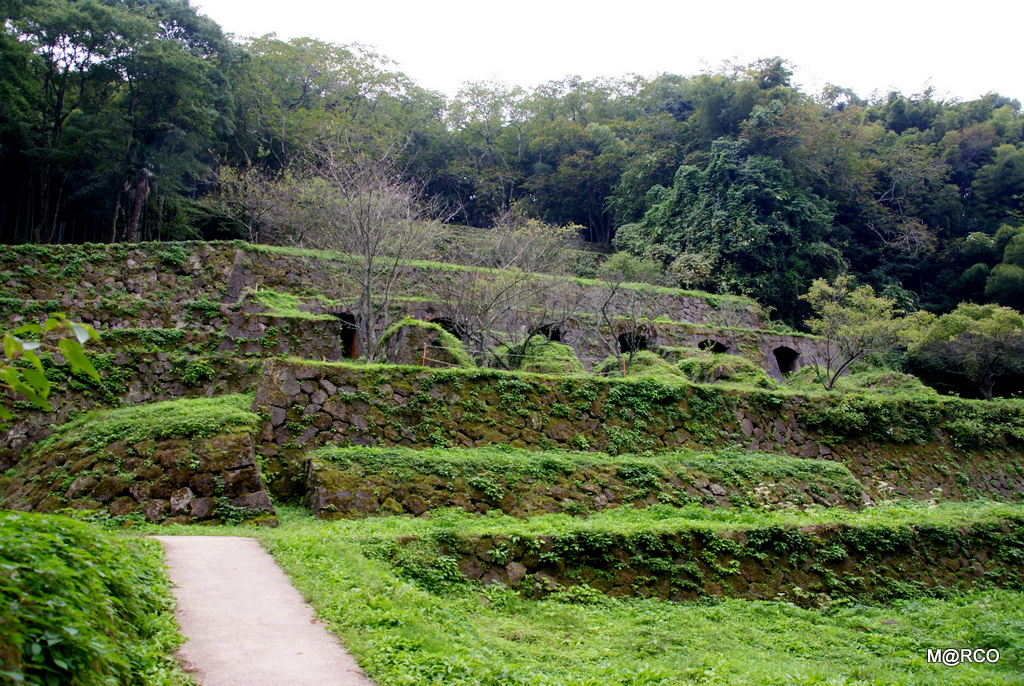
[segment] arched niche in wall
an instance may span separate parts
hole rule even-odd
[[[556,326],[552,325],[545,325],[540,327],[537,331],[539,335],[543,336],[552,342],[562,342],[563,336],[562,330]]]
[[[648,349],[648,338],[643,333],[635,331],[627,331],[618,336],[619,348],[621,353],[630,353]]]
[[[711,339],[707,339],[698,343],[697,347],[701,350],[717,354],[725,353],[729,352],[729,347],[725,344],[719,341]]]
[[[359,354],[358,345],[358,329],[356,315],[345,312],[339,312],[332,315],[341,322],[341,342],[342,354],[344,358],[353,359],[357,359]]]
[[[437,325],[460,340],[464,340],[465,336],[465,331],[457,322],[449,318],[441,317],[437,317],[427,321]]]
[[[784,375],[789,374],[796,370],[796,364],[800,353],[786,346],[779,346],[773,350],[773,354],[776,360],[780,372]]]

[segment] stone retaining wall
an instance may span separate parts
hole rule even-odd
[[[50,513],[63,508],[101,511],[112,517],[142,516],[148,522],[189,524],[206,521],[218,523],[226,518],[249,518],[274,514],[274,509],[263,485],[254,456],[252,437],[246,433],[230,433],[208,438],[152,440],[130,445],[117,442],[94,452],[73,447],[39,451],[32,460],[0,493],[6,508]]]
[[[467,578],[484,584],[499,583],[537,595],[584,584],[609,595],[620,597],[657,597],[678,601],[715,597],[773,600],[782,597],[803,605],[818,605],[840,596],[880,601],[931,588],[963,589],[979,584],[1015,589],[1024,588],[1024,577],[1015,561],[1024,555],[1024,521],[1006,520],[963,527],[903,527],[859,529],[840,525],[820,525],[798,529],[777,527],[730,532],[695,530],[660,534],[651,532],[635,538],[597,531],[541,537],[507,536],[453,537],[440,545],[440,554],[457,558],[459,569]],[[415,536],[398,539],[398,546],[423,545]]]
[[[934,428],[923,427],[923,442],[880,441],[854,433],[840,438],[820,434],[808,427],[807,417],[842,400],[838,397],[815,400],[766,392],[751,393],[706,386],[667,387],[649,380],[628,380],[518,376],[487,370],[475,372],[435,371],[409,367],[369,367],[307,364],[271,361],[256,395],[254,409],[268,415],[256,449],[269,461],[283,495],[301,494],[303,452],[324,445],[396,445],[419,447],[508,445],[530,449],[594,450],[612,453],[735,445],[753,450],[837,461],[845,465],[875,499],[893,497],[972,499],[979,496],[1015,500],[1024,498],[1024,472],[1020,447],[1012,436],[992,437],[989,448],[964,447],[951,431],[957,428],[940,414],[933,416]],[[891,408],[914,419],[913,413],[893,399]]]
[[[53,427],[64,423],[74,414],[80,414],[93,408],[148,403],[184,397],[205,397],[250,391],[262,380],[262,361],[222,357],[196,356],[163,352],[153,353],[118,351],[109,356],[99,371],[107,385],[105,390],[96,386],[90,381],[77,381],[69,387],[56,389],[49,399],[55,411],[44,412],[26,405],[17,408],[16,418],[5,432],[0,432],[0,473],[13,466],[25,448],[49,435]]]
[[[327,519],[407,514],[419,516],[433,509],[457,507],[471,513],[485,513],[495,509],[514,517],[560,512],[579,514],[623,506],[645,507],[661,503],[679,505],[698,503],[705,507],[754,507],[767,510],[802,508],[813,505],[856,509],[869,498],[847,472],[845,479],[820,473],[803,476],[805,480],[760,474],[748,479],[722,475],[689,466],[632,473],[628,464],[593,464],[546,479],[531,477],[513,479],[485,470],[452,478],[400,468],[370,472],[357,465],[338,466],[316,456],[307,463],[305,503],[316,517]]]
[[[103,297],[118,299],[130,296],[181,304],[203,296],[214,301],[235,302],[246,288],[259,288],[291,293],[312,293],[331,300],[350,300],[356,289],[346,276],[346,266],[335,257],[279,253],[239,243],[174,243],[0,247],[0,278],[8,298],[41,301],[54,300],[69,308],[76,300]],[[752,301],[737,298],[688,295],[661,290],[652,294],[652,309],[677,321],[753,329],[762,327],[761,309]],[[451,273],[468,270],[457,266],[452,269],[404,266],[399,269],[398,296],[428,298],[439,292],[434,285]],[[74,291],[67,288],[69,281],[78,285]]]
[[[302,307],[316,313],[337,314],[357,293],[338,258],[268,252],[239,243],[157,243],[136,245],[22,246],[0,247],[0,279],[5,291],[0,307],[0,325],[8,329],[40,318],[47,312],[60,312],[102,330],[121,328],[175,328],[216,334],[233,325],[238,313],[259,314],[263,306],[243,297],[248,290],[268,289],[300,296]],[[664,317],[680,324],[652,320],[644,329],[650,345],[693,347],[707,340],[720,342],[733,352],[746,355],[779,379],[783,372],[773,351],[784,346],[797,355],[793,369],[816,360],[818,343],[810,337],[780,336],[761,331],[764,325],[760,309],[753,301],[729,297],[703,296],[651,289],[651,317]],[[397,315],[429,320],[444,316],[434,301],[440,282],[454,273],[470,273],[464,268],[433,268],[402,266],[394,299]],[[609,353],[588,330],[582,317],[563,326],[564,341],[573,347],[588,369]],[[311,335],[310,344],[263,352],[332,360],[341,356],[337,341],[326,341],[309,326],[302,331]],[[595,296],[604,287],[594,283]],[[226,304],[218,312],[216,303]],[[326,324],[335,331],[338,324]]]
[[[162,348],[168,351],[187,349],[197,352],[228,352],[241,356],[268,356],[283,355],[315,360],[333,361],[342,359],[342,323],[335,317],[316,318],[274,315],[248,302],[238,310],[233,306],[210,304],[201,309],[190,308],[188,304],[160,303],[142,299],[118,304],[96,299],[86,300],[36,302],[24,311],[7,311],[5,326],[11,329],[26,323],[40,323],[47,313],[61,312],[73,320],[93,326],[101,335],[108,334],[108,340],[89,344],[89,350],[131,347],[151,348],[153,344],[146,339],[146,331],[140,331],[133,337],[117,333],[129,329],[182,332],[181,344]]]

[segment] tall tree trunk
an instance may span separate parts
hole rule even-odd
[[[117,238],[117,224],[121,206],[121,194],[119,190],[116,196],[116,200],[111,225],[110,238],[109,243],[115,243]]]
[[[142,209],[148,197],[150,188],[149,181],[150,172],[144,167],[140,172],[135,185],[133,206],[127,229],[126,238],[126,242],[131,243],[137,243],[139,239],[139,225]]]

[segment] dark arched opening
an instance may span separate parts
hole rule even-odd
[[[780,346],[773,351],[780,372],[784,375],[792,373],[796,368],[796,361],[800,353],[786,346]]]
[[[632,353],[647,349],[648,345],[648,338],[641,333],[633,331],[634,332],[625,332],[618,337],[619,348],[621,353]]]
[[[718,341],[710,339],[699,342],[697,347],[701,350],[710,352],[716,354],[720,354],[727,353],[729,350],[728,346]]]
[[[334,315],[341,323],[341,341],[342,354],[344,358],[355,359],[358,357],[358,332],[357,321],[355,315],[348,313],[338,313]]]
[[[455,321],[451,319],[442,317],[438,317],[427,321],[438,325],[447,332],[453,335],[460,340],[464,340],[465,334],[464,328]]]
[[[552,342],[562,342],[563,333],[560,329],[552,325],[545,325],[537,328],[537,334],[543,336]]]

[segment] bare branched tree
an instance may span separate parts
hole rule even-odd
[[[347,153],[338,147],[326,146],[318,154],[317,171],[320,181],[312,211],[318,220],[317,226],[303,237],[303,242],[311,247],[336,250],[347,254],[351,262],[350,274],[357,287],[355,302],[359,350],[370,360],[379,353],[377,335],[389,322],[394,289],[404,261],[427,253],[436,230],[434,222],[428,219],[419,184],[403,179],[392,154],[376,159]]]
[[[212,214],[237,222],[245,231],[247,240],[251,243],[288,243],[304,233],[303,226],[308,219],[308,214],[303,207],[303,196],[308,190],[308,181],[287,173],[273,175],[256,167],[237,168],[225,166],[219,170],[214,192],[204,198],[201,202]]]
[[[507,212],[494,228],[473,240],[456,244],[460,254],[449,257],[452,261],[482,266],[484,270],[475,269],[452,271],[438,288],[443,312],[454,324],[477,363],[506,368],[515,368],[526,353],[534,336],[557,328],[576,313],[582,300],[583,288],[569,278],[571,255],[569,247],[579,231],[577,226],[557,227]]]
[[[656,294],[650,283],[659,279],[661,268],[655,261],[643,260],[621,252],[611,256],[599,267],[598,276],[604,283],[602,288],[591,289],[588,310],[597,314],[591,320],[591,332],[611,356],[615,356],[619,367],[624,370],[630,366],[634,353],[639,350],[648,324],[656,315],[654,308]]]

